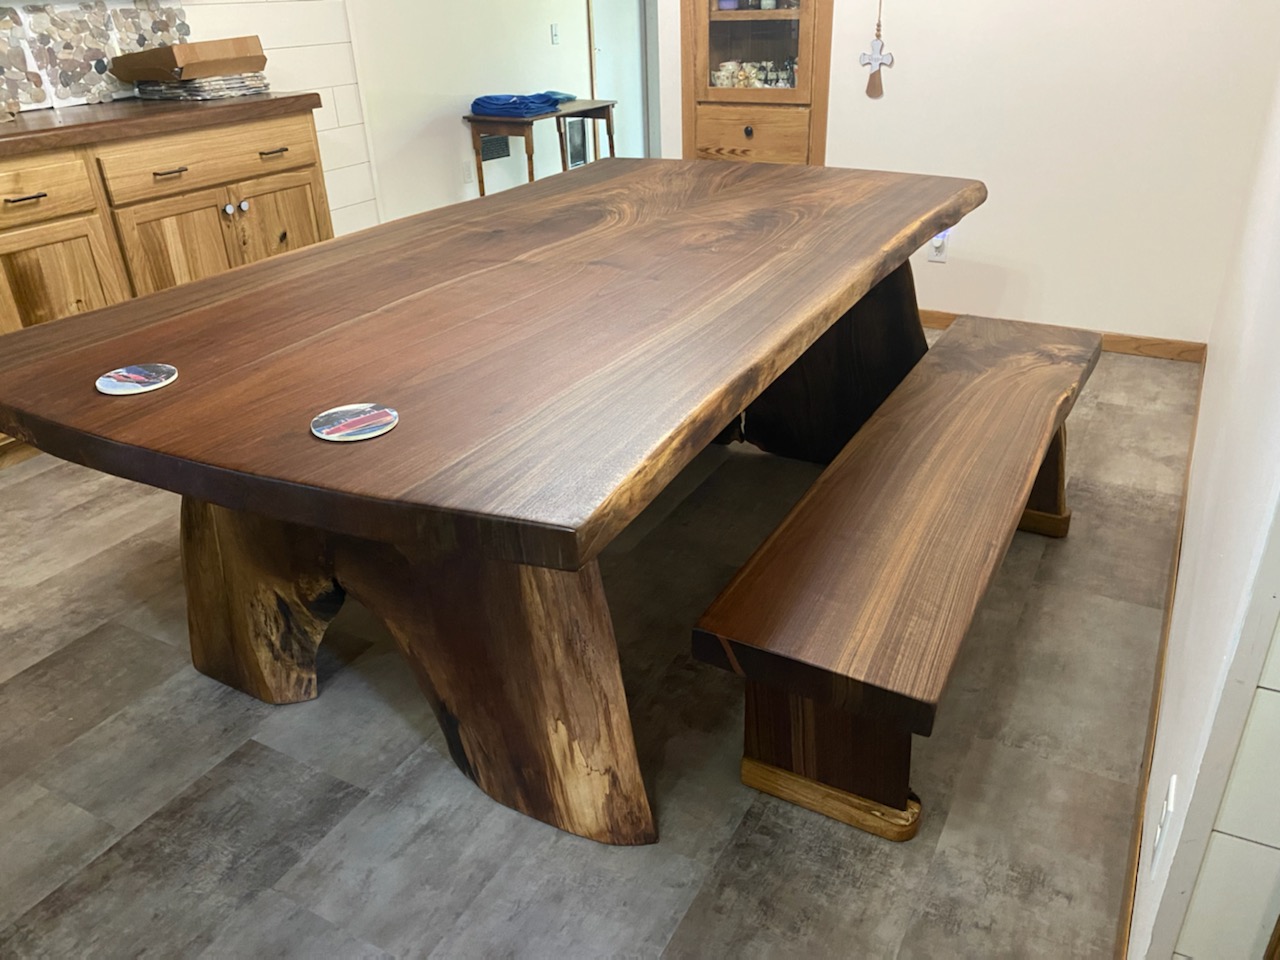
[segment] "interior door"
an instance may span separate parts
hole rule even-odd
[[[228,201],[225,189],[210,189],[135,205],[117,210],[115,216],[126,261],[136,293],[140,296],[225,272],[233,265],[228,241],[232,217],[225,211]]]
[[[615,141],[618,155],[624,157],[644,157],[650,155],[647,144],[646,13],[644,0],[590,0],[595,68],[595,98],[617,101],[615,116]]]
[[[231,230],[233,255],[237,264],[247,264],[319,242],[324,237],[316,212],[318,200],[314,177],[319,176],[318,167],[270,176],[236,184],[228,188],[228,199],[235,209]]]

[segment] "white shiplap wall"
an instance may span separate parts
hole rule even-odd
[[[373,173],[368,150],[360,93],[357,81],[345,0],[187,0],[185,6],[194,41],[255,34],[260,37],[268,58],[266,73],[274,92],[319,92],[325,105],[314,114],[336,235],[349,233],[378,223]]]

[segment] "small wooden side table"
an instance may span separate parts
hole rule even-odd
[[[534,181],[534,151],[533,124],[540,120],[555,118],[559,137],[563,171],[569,170],[566,119],[573,117],[606,121],[610,157],[616,157],[613,112],[616,100],[578,100],[565,102],[557,112],[525,117],[488,116],[469,114],[463,117],[470,124],[480,196],[485,196],[485,188],[481,137],[488,136],[523,137],[525,144],[529,183]]]

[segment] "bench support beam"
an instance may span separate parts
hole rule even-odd
[[[1033,486],[1032,491],[1018,527],[1022,531],[1055,538],[1065,538],[1069,532],[1071,512],[1066,502],[1066,429],[1064,424],[1059,430],[1052,441]]]
[[[916,835],[921,806],[909,789],[911,732],[889,720],[855,715],[764,684],[747,681],[743,781],[747,785],[890,840],[905,841]]]

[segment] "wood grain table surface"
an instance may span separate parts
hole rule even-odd
[[[0,428],[62,458],[225,506],[378,541],[438,535],[477,543],[491,556],[565,569],[584,566],[742,409],[847,309],[926,241],[981,203],[987,191],[977,181],[838,169],[703,161],[609,160],[494,196],[418,215],[206,280],[6,337],[0,357]],[[401,424],[383,438],[355,444],[326,444],[309,433],[311,416],[335,405],[379,401],[400,410]],[[165,390],[130,398],[101,397],[93,387],[98,374],[140,361],[175,364],[181,378]]]

